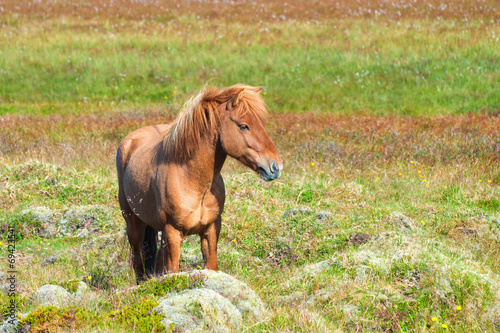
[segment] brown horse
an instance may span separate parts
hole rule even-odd
[[[225,188],[220,172],[227,156],[233,157],[259,174],[267,182],[279,177],[282,170],[282,162],[275,146],[265,130],[263,119],[267,114],[266,106],[259,94],[262,88],[243,85],[236,85],[221,89],[207,88],[188,102],[172,124],[149,126],[135,131],[124,138],[118,149],[116,159],[119,184],[119,203],[126,223],[129,242],[132,249],[131,260],[138,283],[151,274],[161,274],[165,271],[178,273],[181,244],[187,235],[198,234],[201,239],[201,249],[206,269],[218,270],[217,243],[221,226],[221,216],[225,200]],[[161,245],[157,255],[157,234],[160,230],[162,236]]]

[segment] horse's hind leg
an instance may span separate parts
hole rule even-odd
[[[141,221],[137,217],[134,213],[123,212],[124,217],[127,223],[127,234],[130,246],[131,246],[131,263],[133,268],[136,275],[136,280],[138,284],[145,279],[144,275],[145,271],[145,267],[143,257],[143,244],[145,239],[146,225]]]
[[[155,229],[148,225],[147,224],[145,231],[145,235],[143,245],[144,256],[145,266],[145,272],[148,277],[154,275],[155,266],[155,262],[157,250],[157,239],[158,233]]]
[[[131,213],[125,218],[127,222],[127,233],[130,245],[132,250],[131,257],[132,266],[136,275],[136,280],[138,284],[148,277],[152,276],[154,273],[157,245],[156,243],[157,239],[157,231],[151,227],[147,225],[134,214]]]
[[[132,249],[131,258],[133,270],[134,268],[136,279],[138,284],[146,278],[152,276],[154,273],[156,254],[156,247],[157,231],[143,222],[133,213],[122,213],[127,223],[127,232],[128,240]]]

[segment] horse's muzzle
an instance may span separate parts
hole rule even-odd
[[[271,181],[280,177],[282,169],[282,166],[280,169],[275,161],[271,161],[271,162],[267,168],[260,166],[258,168],[261,178],[266,181]]]

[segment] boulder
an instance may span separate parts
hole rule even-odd
[[[184,331],[191,332],[215,331],[220,332],[226,332],[235,331],[239,328],[241,328],[242,316],[240,312],[230,301],[212,289],[196,289],[186,290],[179,293],[169,295],[155,308],[155,312],[163,314],[165,318],[163,322],[168,327],[172,324],[174,324]]]
[[[205,282],[206,287],[215,291],[230,300],[232,304],[236,306],[243,316],[249,316],[255,319],[265,317],[265,307],[259,296],[245,283],[223,272],[208,270],[202,270],[203,274],[209,278]]]
[[[266,312],[264,304],[258,295],[245,283],[225,273],[211,270],[200,270],[201,274],[205,277],[203,288],[187,290],[177,293],[169,293],[162,298],[160,303],[155,310],[165,316],[164,322],[167,327],[172,324],[179,326],[185,331],[191,332],[198,331],[219,331],[223,332],[237,331],[242,328],[242,318],[257,319],[262,319]],[[193,272],[185,272],[178,275],[189,275]]]

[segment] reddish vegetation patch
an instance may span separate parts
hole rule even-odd
[[[477,167],[494,165],[500,161],[500,117],[481,115],[447,116],[430,118],[420,117],[372,116],[357,115],[331,116],[283,114],[273,114],[267,124],[268,131],[288,164],[300,163],[313,161],[332,164],[341,163],[351,167],[360,168],[382,163],[396,162],[402,160],[414,160],[428,165],[457,163],[461,162],[478,163]],[[0,137],[0,156],[11,157],[27,156],[43,158],[55,158],[61,163],[80,158],[106,164],[113,160],[119,142],[130,132],[144,126],[172,121],[173,115],[167,116],[157,110],[150,110],[146,112],[111,114],[101,116],[89,115],[18,116],[14,115],[3,116]]]
[[[500,159],[500,117],[477,115],[458,116],[454,117],[448,116],[429,118],[422,117],[370,116],[337,116],[333,117],[308,115],[282,115],[276,117],[270,127],[281,138],[275,138],[285,151],[293,154],[302,153],[310,160],[320,160],[343,161],[353,166],[365,166],[374,163],[383,163],[403,159],[414,159],[426,164],[447,163],[476,159],[491,163]]]
[[[87,19],[94,19],[119,20],[123,19],[165,21],[184,15],[197,17],[201,19],[220,20],[222,24],[227,21],[252,22],[257,23],[261,21],[310,20],[321,20],[351,18],[365,18],[386,17],[393,20],[397,20],[409,18],[441,18],[480,19],[491,18],[496,19],[500,17],[500,10],[497,0],[458,0],[450,1],[428,0],[397,0],[393,1],[377,0],[369,0],[359,1],[343,0],[333,1],[327,0],[305,1],[298,0],[208,1],[153,0],[142,1],[128,0],[123,1],[109,0],[66,0],[60,1],[14,0],[7,0],[2,2],[3,14],[17,14],[24,17],[44,19],[65,16]]]

